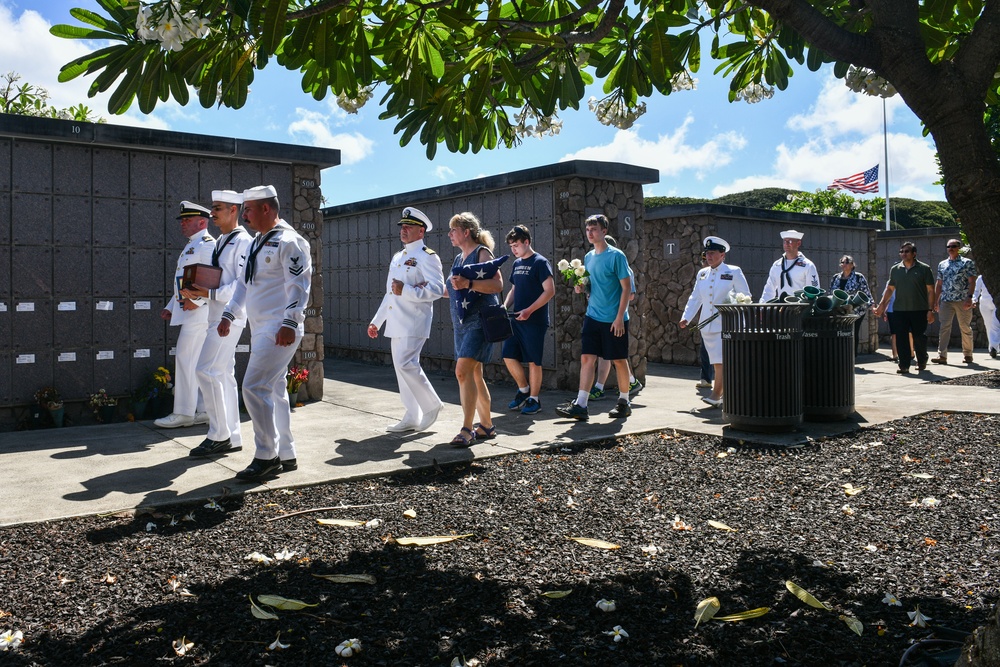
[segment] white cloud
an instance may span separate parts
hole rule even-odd
[[[610,144],[586,147],[563,157],[561,161],[580,159],[619,162],[656,169],[660,172],[660,176],[675,176],[685,171],[694,171],[698,178],[702,178],[706,173],[729,164],[732,160],[734,153],[745,147],[746,139],[738,132],[726,132],[715,135],[700,145],[694,145],[688,142],[688,132],[694,121],[693,116],[688,115],[683,122],[672,134],[660,135],[653,141],[640,137],[641,128],[617,131]]]
[[[142,114],[135,104],[124,116],[111,116],[107,110],[108,92],[89,99],[87,93],[94,76],[81,76],[63,84],[58,81],[59,71],[64,64],[102,47],[103,42],[64,39],[50,35],[51,24],[36,11],[26,10],[16,17],[10,7],[0,1],[0,24],[4,29],[4,37],[0,42],[0,61],[3,74],[13,72],[21,76],[19,84],[27,83],[46,89],[49,94],[49,104],[58,108],[65,108],[82,103],[111,124],[133,126],[161,130],[170,129],[169,123],[161,118]],[[65,24],[79,24],[67,12]]]
[[[785,141],[776,146],[770,172],[737,179],[731,182],[716,185],[712,192],[714,197],[761,187],[779,187],[807,190],[823,189],[835,179],[849,176],[884,162],[884,147],[881,99],[854,93],[831,74],[807,113],[791,116],[785,126],[794,133],[787,136]],[[920,199],[944,199],[941,189],[927,186],[938,179],[934,144],[928,137],[891,131],[888,135],[890,197],[908,197]],[[894,117],[910,115],[900,98],[887,99],[887,113],[891,130]],[[880,170],[881,197],[884,193],[886,174],[884,164]]]
[[[315,146],[340,149],[342,164],[347,165],[358,163],[372,154],[374,146],[374,141],[360,133],[335,133],[330,129],[337,124],[331,122],[331,115],[309,110],[300,107],[294,112],[298,119],[289,125],[288,132],[296,140]]]
[[[434,170],[434,174],[436,178],[442,181],[448,181],[454,178],[455,172],[450,168],[446,166],[439,166]]]

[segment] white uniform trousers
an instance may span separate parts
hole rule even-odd
[[[179,335],[176,343],[174,385],[173,391],[174,397],[173,413],[193,417],[196,413],[204,411],[204,403],[200,395],[196,370],[207,333],[208,323],[190,322],[180,325]]]
[[[286,347],[275,345],[275,332],[262,332],[251,337],[251,353],[243,384],[243,399],[253,425],[255,445],[255,458],[272,459],[277,455],[283,460],[296,458],[295,448],[290,427],[291,422],[286,380],[287,368],[294,355],[303,334],[299,331],[293,344]]]
[[[997,319],[995,302],[981,297],[978,303],[987,330],[988,342],[989,348],[1000,350],[1000,320]]]
[[[197,378],[209,419],[209,428],[206,438],[215,441],[222,441],[229,439],[234,447],[240,447],[242,443],[239,412],[238,389],[235,374],[235,349],[240,339],[244,327],[231,325],[229,336],[223,337],[218,336],[216,327],[209,327],[197,368]]]
[[[420,365],[420,352],[427,339],[419,337],[392,337],[391,342],[391,351],[400,395],[405,411],[402,422],[416,425],[420,422],[424,414],[440,408],[443,404]]]

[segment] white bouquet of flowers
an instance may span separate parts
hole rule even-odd
[[[727,299],[725,303],[719,305],[744,305],[754,303],[751,296],[743,293],[739,293],[732,289],[727,295]],[[701,321],[690,328],[695,330],[700,330],[719,317],[719,312],[717,311],[709,317]]]
[[[570,262],[562,258],[557,264],[557,269],[571,287],[578,285],[585,286],[589,284],[589,275],[581,260],[573,258]]]

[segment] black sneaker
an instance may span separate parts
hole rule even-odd
[[[282,467],[281,461],[277,456],[272,459],[264,459],[254,458],[249,466],[240,472],[236,473],[236,477],[243,480],[259,480],[272,475],[280,471]]]
[[[240,450],[242,447],[235,447],[231,444],[231,440],[228,438],[222,441],[215,441],[206,439],[200,444],[189,452],[189,456],[194,457],[206,457]]]
[[[291,459],[281,460],[282,472],[288,472],[292,471],[297,470],[298,466],[297,463],[297,459],[293,458]]]
[[[636,379],[630,383],[629,388],[629,398],[633,397],[643,389],[643,385]]]
[[[588,408],[580,406],[573,400],[572,402],[558,406],[555,410],[556,413],[561,416],[584,421],[589,420]]]
[[[609,416],[613,418],[624,418],[629,416],[633,413],[631,407],[627,399],[619,398],[615,407],[609,412]]]
[[[508,404],[508,409],[512,411],[520,409],[528,398],[531,397],[529,393],[522,392],[518,389],[513,400]]]

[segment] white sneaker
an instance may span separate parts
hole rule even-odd
[[[166,417],[155,420],[153,425],[159,428],[175,428],[191,426],[195,424],[194,418],[190,416],[173,413]]]
[[[700,379],[696,385],[697,388],[710,388],[713,386],[711,382],[704,379]]]
[[[436,422],[440,413],[444,406],[442,405],[431,411],[425,413],[419,424],[415,427],[417,431],[425,431]]]
[[[393,433],[413,431],[417,429],[417,426],[411,422],[401,421],[393,425],[386,427],[386,431]]]
[[[193,424],[198,425],[209,424],[209,417],[207,412],[199,412],[194,415],[193,420]]]

